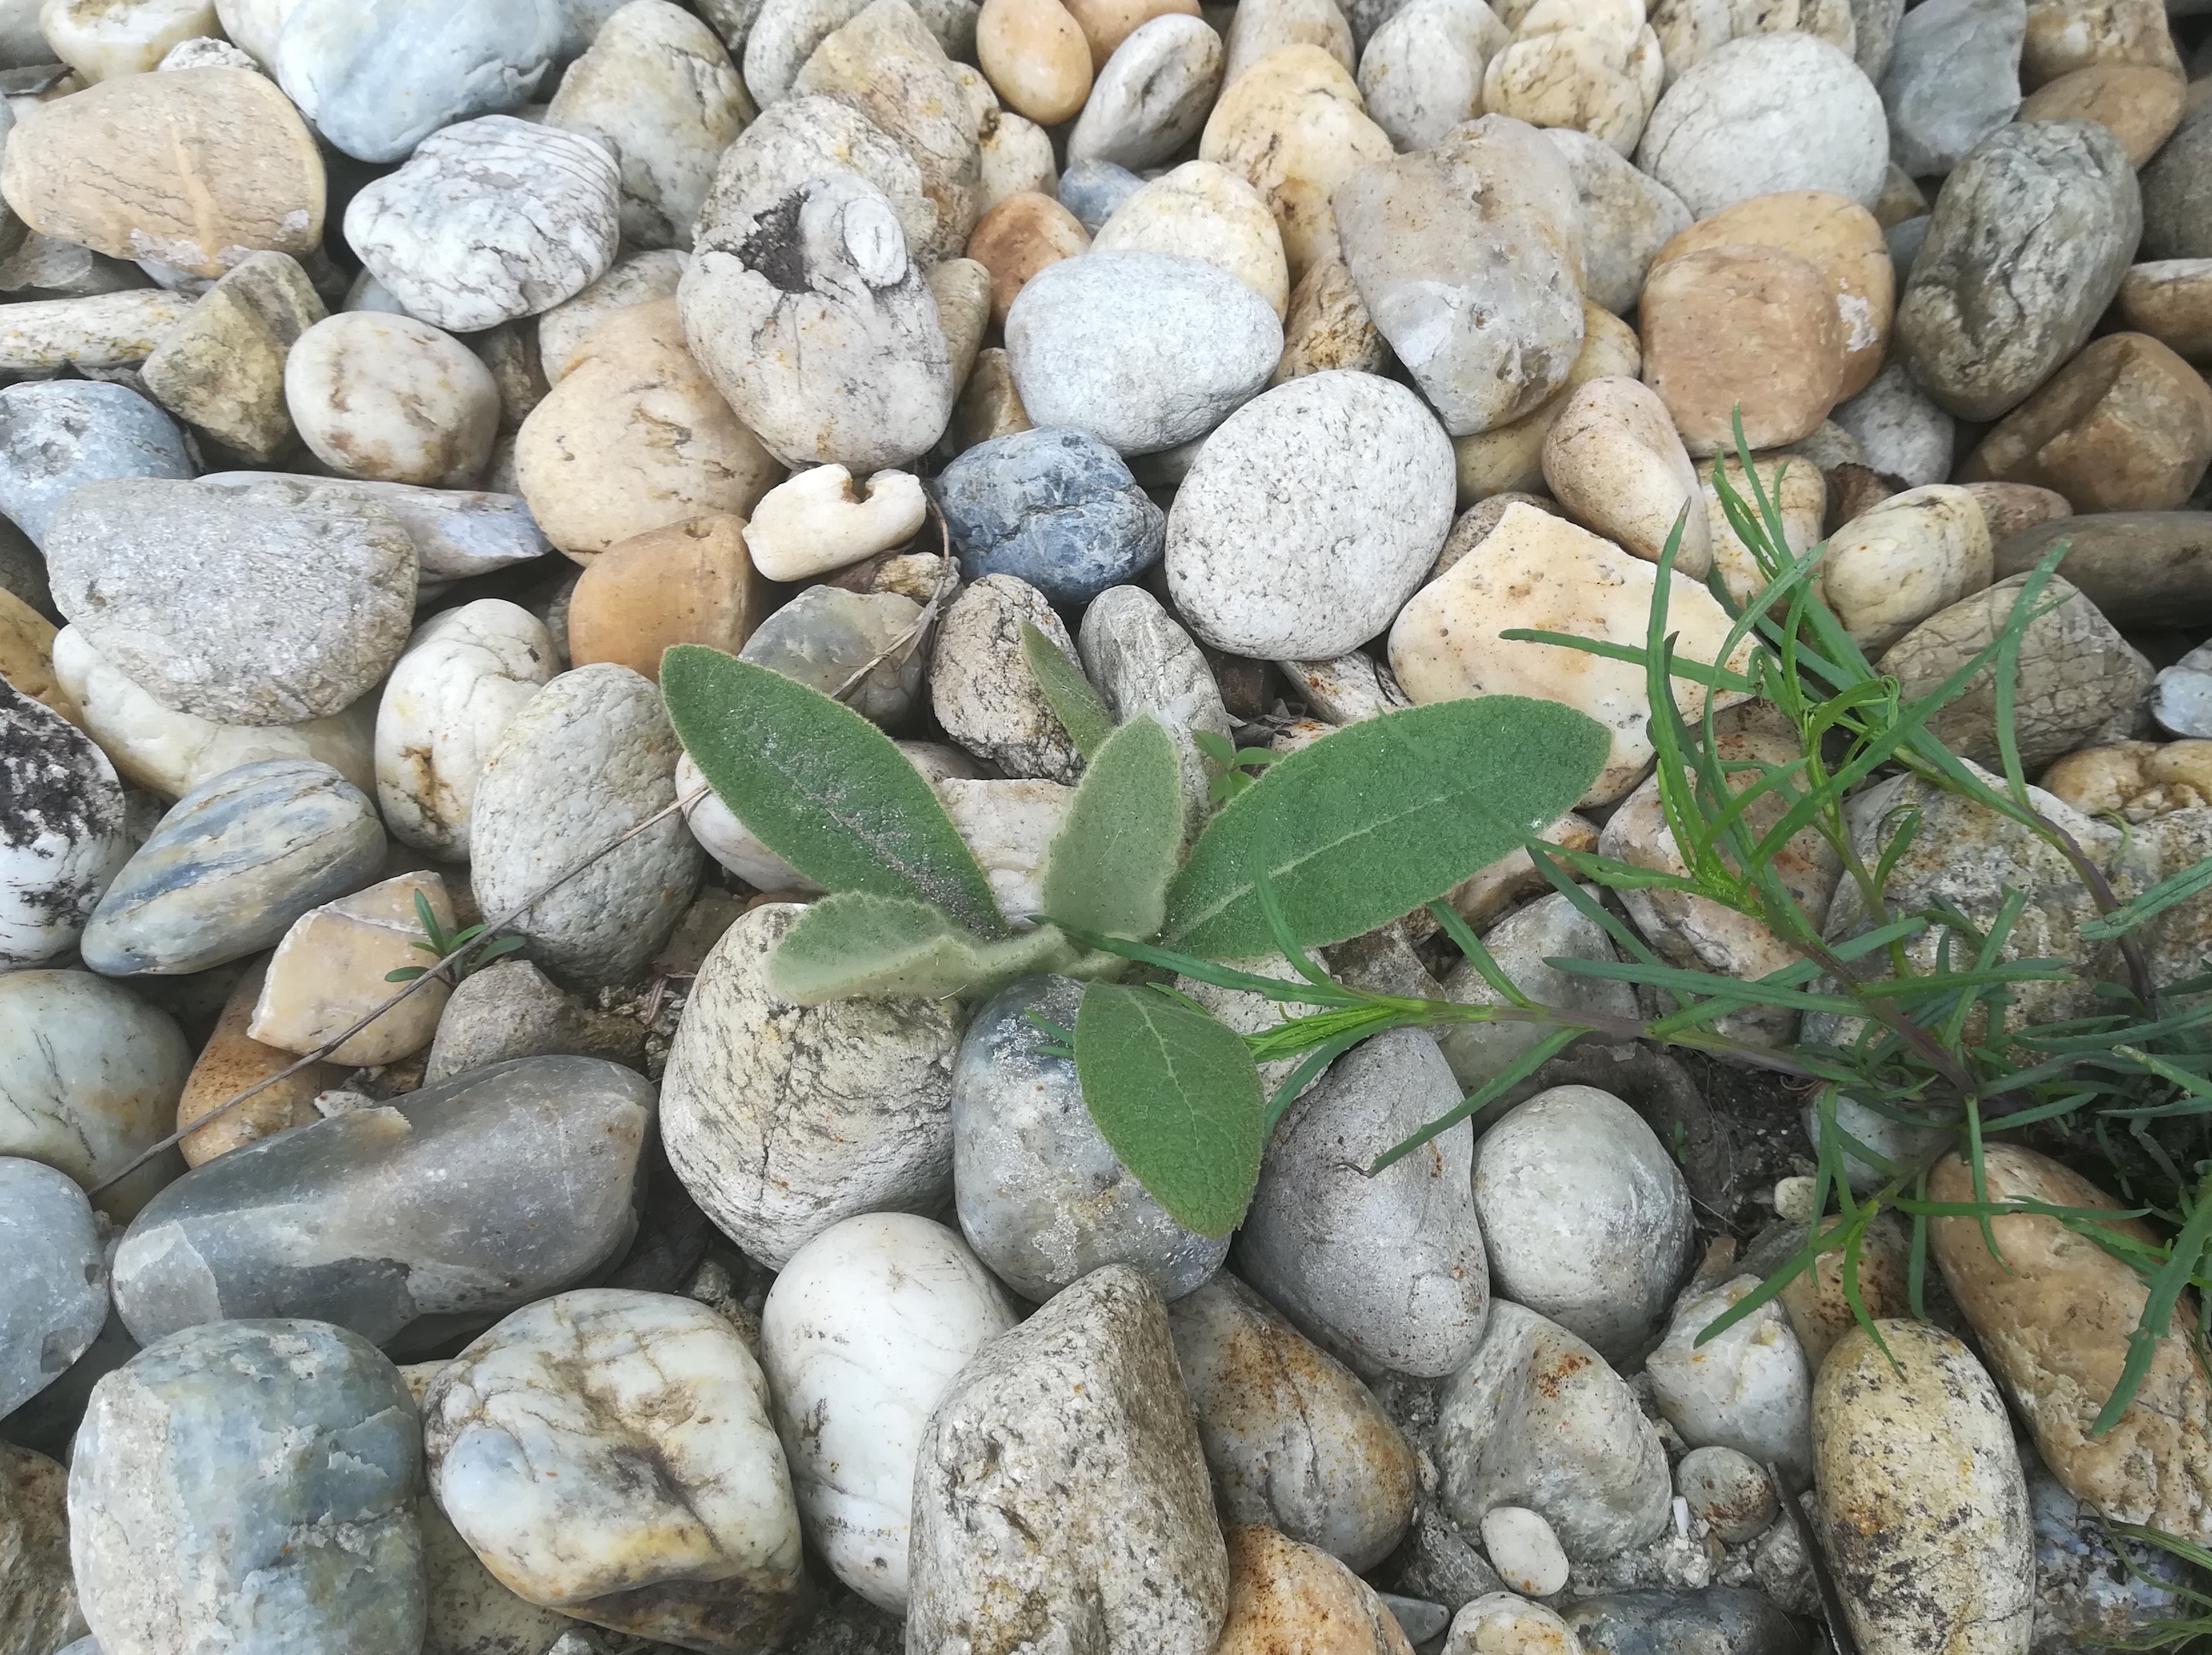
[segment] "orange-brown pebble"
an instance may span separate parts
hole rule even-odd
[[[177,1106],[177,1125],[181,1130],[221,1106],[237,1094],[278,1074],[296,1061],[294,1054],[252,1040],[247,1034],[268,967],[266,958],[254,963],[234,988],[210,1038],[190,1073]],[[330,1084],[329,1070],[318,1063],[273,1084],[181,1140],[179,1147],[187,1164],[196,1167],[232,1149],[319,1118],[312,1100]]]
[[[1330,1555],[1262,1526],[1236,1526],[1226,1531],[1230,1572],[1229,1610],[1212,1655],[1412,1655],[1412,1647],[1389,1608],[1358,1576]]]
[[[1059,0],[984,0],[976,27],[976,61],[1006,106],[1040,125],[1051,126],[1073,118],[1090,94],[1093,70],[1091,45],[1082,28]]]
[[[718,513],[647,531],[619,542],[592,561],[578,581],[571,598],[568,637],[573,665],[613,661],[657,682],[662,652],[675,644],[696,643],[734,654],[768,613],[767,594],[744,543],[742,518]]]
[[[1014,299],[1030,279],[1048,266],[1088,251],[1091,239],[1073,214],[1053,198],[1034,191],[1022,191],[1008,197],[984,215],[968,240],[967,256],[985,266],[991,276],[991,324],[1001,327]]]

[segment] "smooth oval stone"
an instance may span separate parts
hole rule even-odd
[[[440,1372],[423,1399],[424,1441],[434,1497],[495,1577],[523,1597],[592,1622],[711,1655],[743,1655],[774,1646],[807,1606],[799,1519],[784,1454],[770,1422],[769,1385],[735,1327],[708,1306],[672,1294],[592,1288],[561,1294],[512,1313]]]
[[[2212,511],[2148,512],[2108,512],[2067,516],[2017,529],[2000,540],[1994,551],[1994,576],[2002,580],[2032,570],[2062,540],[2070,547],[2063,567],[2068,579],[2117,626],[2131,628],[2162,623],[2193,628],[2212,620]]]
[[[142,1342],[224,1319],[292,1315],[335,1323],[379,1343],[423,1349],[579,1279],[619,1254],[635,1231],[639,1158],[653,1105],[653,1087],[631,1070],[593,1058],[540,1057],[503,1063],[241,1147],[193,1169],[143,1209],[115,1253],[113,1293],[125,1322]]]
[[[1311,1338],[1358,1371],[1439,1378],[1462,1367],[1481,1340],[1489,1306],[1489,1270],[1471,1187],[1472,1134],[1463,1121],[1371,1178],[1365,1170],[1376,1158],[1454,1106],[1461,1093],[1433,1039],[1422,1030],[1400,1030],[1380,1035],[1341,1057],[1281,1118],[1263,1159],[1260,1181],[1237,1241],[1238,1273]]]
[[[108,975],[175,974],[207,969],[273,945],[300,915],[370,883],[385,854],[385,835],[370,800],[330,767],[311,761],[272,759],[226,771],[180,798],[117,876],[88,923],[81,946],[87,965]]]
[[[313,1320],[269,1320],[191,1328],[143,1352],[96,1385],[72,1458],[70,1483],[71,1549],[84,1615],[106,1655],[173,1655],[183,1650],[222,1649],[254,1655],[416,1655],[422,1636],[426,1597],[414,1500],[422,1478],[421,1432],[405,1384],[392,1363],[359,1336]]]
[[[283,374],[287,407],[302,440],[320,464],[339,477],[447,488],[470,487],[482,477],[498,433],[501,409],[497,385],[489,369],[460,341],[413,316],[350,310],[323,319],[306,330],[288,354]]]
[[[1135,482],[1127,464],[1114,450],[1085,431],[1046,428],[1010,434],[969,448],[939,475],[933,490],[968,579],[1003,573],[1028,581],[1057,605],[1083,605],[1108,587],[1133,579],[1159,555],[1165,532],[1165,514]]]
[[[428,487],[386,481],[305,478],[284,473],[242,471],[210,474],[198,479],[204,486],[271,491],[270,498],[305,498],[321,494],[369,500],[383,506],[402,523],[416,545],[422,579],[453,580],[495,572],[549,554],[552,549],[520,494]]]
[[[1589,1655],[1795,1655],[1805,1646],[1796,1624],[1763,1592],[1736,1586],[1717,1585],[1688,1591],[1650,1591],[1612,1592],[1579,1599],[1561,1608],[1560,1617]]]
[[[905,1214],[870,1214],[843,1220],[802,1246],[779,1273],[761,1312],[761,1349],[804,1527],[839,1579],[868,1601],[894,1614],[904,1614],[908,1597],[908,1550],[915,1464],[928,1417],[971,1356],[1018,1319],[1004,1291],[955,1233],[926,1218]]]
[[[99,1228],[83,1190],[67,1173],[34,1161],[0,1155],[0,1256],[9,1259],[9,1290],[0,1300],[0,1417],[9,1415],[56,1379],[93,1343],[107,1314],[106,1265]]]
[[[438,130],[469,117],[515,108],[530,100],[558,48],[562,33],[561,8],[550,0],[382,0],[373,9],[352,0],[296,0],[276,40],[270,68],[283,88],[328,142],[359,161],[399,161]]]
[[[1237,412],[1206,440],[1175,499],[1167,526],[1166,582],[1176,608],[1200,639],[1218,649],[1264,659],[1327,659],[1346,653],[1386,627],[1426,577],[1452,522],[1455,488],[1452,447],[1431,413],[1410,390],[1375,375],[1337,370],[1309,374],[1270,390]]]
[[[1220,35],[1196,15],[1170,13],[1152,18],[1127,34],[1103,64],[1067,139],[1070,169],[1084,162],[1104,162],[1132,170],[1162,165],[1199,134],[1224,80],[1224,49]]]
[[[2010,121],[2021,103],[2020,56],[2027,30],[2028,8],[2024,0],[1929,0],[1906,13],[1899,26],[1881,92],[1890,126],[1893,161],[1915,178],[1946,175],[1988,135]]]
[[[513,923],[543,965],[588,982],[620,983],[636,974],[664,944],[691,900],[704,858],[678,815],[671,814],[598,858],[590,869],[541,897],[538,893],[586,852],[605,847],[675,803],[673,773],[681,749],[653,684],[624,666],[599,663],[553,678],[508,724],[479,772],[470,828],[472,889],[487,917],[530,905]]]
[[[976,1013],[961,1044],[951,1081],[954,1190],[961,1228],[982,1260],[1018,1294],[1040,1303],[1107,1264],[1129,1264],[1175,1299],[1196,1288],[1221,1264],[1229,1243],[1198,1235],[1176,1222],[1123,1167],[1089,1115],[1071,1060],[1040,1055],[1036,1047],[1046,1039],[1029,1014],[1073,1028],[1083,989],[1071,978],[1031,976],[1006,985]]]
[[[84,732],[56,712],[0,679],[0,972],[40,965],[74,946],[101,894],[130,853],[122,787],[108,759]]]
[[[169,1132],[193,1056],[170,1015],[143,1003],[127,988],[84,972],[22,971],[0,974],[0,1154],[40,1161],[61,1170],[88,1189],[103,1182]],[[101,1192],[95,1204],[109,1215],[125,1220],[182,1168],[182,1159],[170,1151]]]
[[[746,641],[738,656],[831,695],[866,672],[843,699],[853,710],[885,727],[896,728],[909,719],[921,690],[927,655],[920,648],[898,652],[900,640],[915,636],[922,622],[922,606],[895,592],[860,593],[815,585],[770,615]]]
[[[1006,316],[1005,338],[1014,379],[1032,424],[1086,430],[1125,455],[1156,452],[1201,436],[1264,387],[1283,349],[1282,324],[1265,300],[1229,272],[1194,258],[1145,251],[1097,252],[1040,270],[1023,288]]]
[[[404,646],[416,597],[417,561],[412,541],[394,515],[372,502],[316,495],[291,506],[264,503],[187,482],[119,478],[81,486],[51,520],[47,555],[58,605],[101,655],[173,709],[220,723],[287,724],[336,713],[359,699],[384,675]]]
[[[1413,1452],[1376,1399],[1352,1373],[1304,1338],[1258,1294],[1224,1270],[1169,1308],[1170,1331],[1220,1510],[1228,1522],[1265,1525],[1333,1555],[1355,1570],[1372,1568],[1395,1547],[1411,1521],[1419,1481]]]
[[[1699,1450],[1713,1445],[1735,1449],[1760,1464],[1778,1464],[1797,1482],[1811,1470],[1809,1421],[1813,1372],[1781,1305],[1768,1301],[1726,1331],[1699,1342],[1706,1329],[1759,1288],[1759,1277],[1746,1274],[1708,1292],[1688,1292],[1680,1300],[1662,1341],[1645,1360],[1657,1407],[1686,1441]]]
[[[179,428],[158,406],[125,386],[97,381],[47,380],[10,385],[0,391],[0,509],[42,548],[51,518],[71,494],[88,482],[118,477],[190,478],[194,472]]]

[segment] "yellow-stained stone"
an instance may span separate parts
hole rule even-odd
[[[305,913],[278,943],[246,1031],[251,1039],[302,1056],[337,1035],[397,991],[387,973],[402,967],[429,966],[434,956],[414,943],[427,941],[415,897],[422,896],[442,929],[455,928],[453,906],[440,874],[410,871]],[[331,1052],[331,1062],[361,1066],[388,1064],[427,1048],[451,989],[442,979],[426,985]]]

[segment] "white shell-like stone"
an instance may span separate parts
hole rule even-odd
[[[926,1218],[903,1214],[867,1214],[844,1220],[802,1247],[779,1274],[762,1311],[762,1351],[801,1515],[809,1536],[842,1581],[878,1607],[902,1615],[907,1605],[908,1545],[916,1458],[928,1416],[970,1355],[1018,1319],[1004,1291],[956,1233]]]
[[[1484,1513],[1480,1526],[1484,1547],[1492,1565],[1506,1585],[1515,1591],[1539,1597],[1558,1592],[1568,1584],[1569,1562],[1549,1525],[1540,1514],[1521,1506],[1499,1506]]]
[[[926,518],[927,500],[920,481],[909,473],[886,470],[868,477],[864,488],[856,488],[850,471],[842,465],[824,465],[801,470],[763,495],[744,527],[744,537],[756,568],[768,579],[802,582],[902,544],[920,530]]]

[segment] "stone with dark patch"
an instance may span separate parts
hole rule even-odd
[[[968,579],[1003,573],[1026,580],[1057,606],[1081,606],[1110,586],[1132,580],[1158,558],[1164,542],[1165,514],[1138,485],[1118,453],[1087,432],[1060,427],[1019,432],[991,440],[963,452],[939,476],[933,488]]]
[[[0,971],[38,965],[65,952],[76,942],[106,885],[130,854],[121,785],[106,755],[74,724],[0,679]]]

